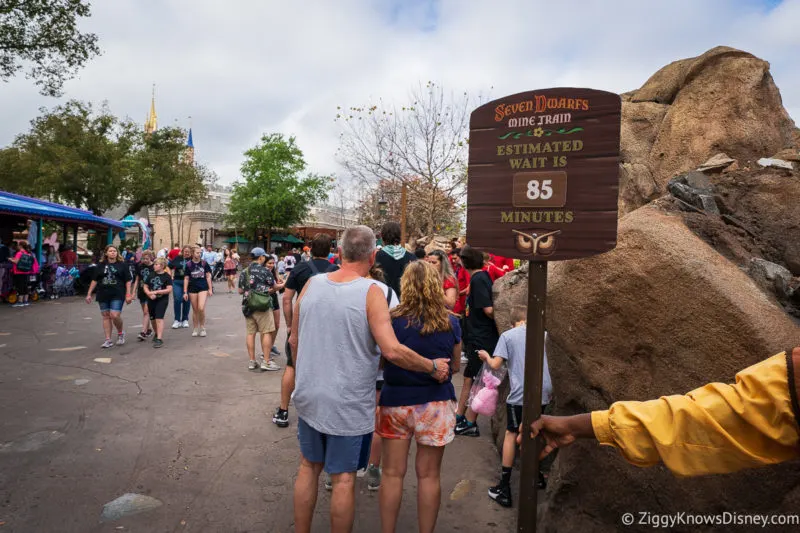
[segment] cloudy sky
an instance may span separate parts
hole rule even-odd
[[[82,26],[98,34],[104,55],[93,60],[66,88],[65,97],[100,103],[106,99],[114,113],[144,122],[154,82],[159,123],[188,126],[191,115],[197,158],[215,170],[225,184],[237,179],[243,151],[257,142],[263,132],[279,132],[296,136],[313,172],[342,174],[335,158],[339,130],[334,118],[337,106],[362,105],[379,98],[401,102],[419,81],[435,80],[449,90],[488,94],[492,99],[516,92],[553,86],[582,86],[621,92],[639,87],[654,71],[673,60],[697,55],[718,44],[744,49],[770,62],[773,75],[792,118],[800,122],[800,0],[673,0],[666,2],[615,0],[574,0],[570,2],[531,0],[308,0],[290,2],[274,0],[94,0],[92,17]],[[22,76],[0,87],[0,147],[26,128],[41,106],[53,107],[60,101],[40,96],[33,84]]]

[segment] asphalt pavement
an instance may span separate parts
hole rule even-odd
[[[136,301],[123,312],[128,339],[125,345],[101,350],[103,339],[100,311],[79,297],[37,303],[23,309],[0,306],[0,533],[175,532],[293,532],[292,490],[299,459],[294,410],[290,408],[291,427],[281,430],[270,421],[278,402],[282,372],[248,372],[239,296],[225,293],[223,284],[216,284],[217,293],[208,302],[207,338],[191,338],[191,329],[166,330],[163,349],[135,339],[141,328],[141,313]],[[438,531],[514,531],[516,509],[504,509],[489,500],[485,491],[496,482],[500,461],[488,435],[488,423],[480,422],[485,434],[479,438],[458,437],[445,451]],[[379,531],[378,495],[358,479],[355,532]],[[407,477],[398,532],[416,531],[416,485],[412,461]],[[313,531],[329,531],[329,495],[321,485]],[[285,343],[285,330],[281,327],[279,347]],[[173,313],[169,307],[167,328]],[[275,360],[283,367],[283,356]]]

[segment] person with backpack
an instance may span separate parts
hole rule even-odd
[[[407,251],[401,243],[401,230],[400,225],[396,222],[391,221],[385,223],[381,230],[381,235],[385,245],[379,250],[376,256],[376,262],[383,271],[385,276],[386,284],[390,286],[399,296],[402,302],[402,294],[400,281],[404,271],[408,264],[418,259],[415,255]]]
[[[23,241],[19,243],[19,248],[15,255],[8,259],[14,264],[12,271],[14,286],[18,296],[18,301],[11,307],[20,307],[29,306],[30,277],[37,274],[39,270],[39,265],[37,260],[31,251],[30,245],[27,242]]]
[[[328,234],[318,233],[313,238],[311,248],[312,260],[297,263],[287,279],[283,296],[283,312],[286,323],[287,332],[291,330],[293,322],[293,297],[300,294],[309,279],[321,273],[325,273],[331,265],[328,261],[328,256],[331,246],[331,238]],[[280,403],[273,417],[273,423],[282,428],[288,427],[289,423],[288,414],[288,407],[291,395],[295,387],[295,374],[291,349],[287,341],[286,348],[286,367],[282,378]]]
[[[209,263],[202,259],[202,248],[197,246],[192,249],[192,259],[187,262],[184,280],[184,301],[190,301],[192,309],[193,331],[191,337],[206,337],[205,320],[205,308],[208,296],[213,296],[212,271]]]
[[[263,357],[257,362],[255,352],[255,340],[256,334],[260,334],[263,353],[269,355],[273,342],[273,334],[277,329],[275,325],[271,287],[274,283],[274,278],[265,265],[269,257],[263,248],[257,247],[252,249],[250,253],[253,260],[247,268],[240,273],[238,292],[243,295],[242,309],[246,322],[246,345],[249,357],[249,370],[273,371],[280,369],[271,361],[267,362]]]

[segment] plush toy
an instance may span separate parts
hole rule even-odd
[[[476,413],[487,416],[491,416],[495,413],[497,405],[499,393],[497,389],[501,382],[500,379],[490,372],[483,372],[482,381],[484,385],[473,398],[470,405],[471,409]]]

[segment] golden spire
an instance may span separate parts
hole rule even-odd
[[[145,123],[144,130],[146,134],[150,134],[154,132],[157,128],[157,116],[155,108],[155,84],[153,84],[151,103],[150,110],[148,117]]]

